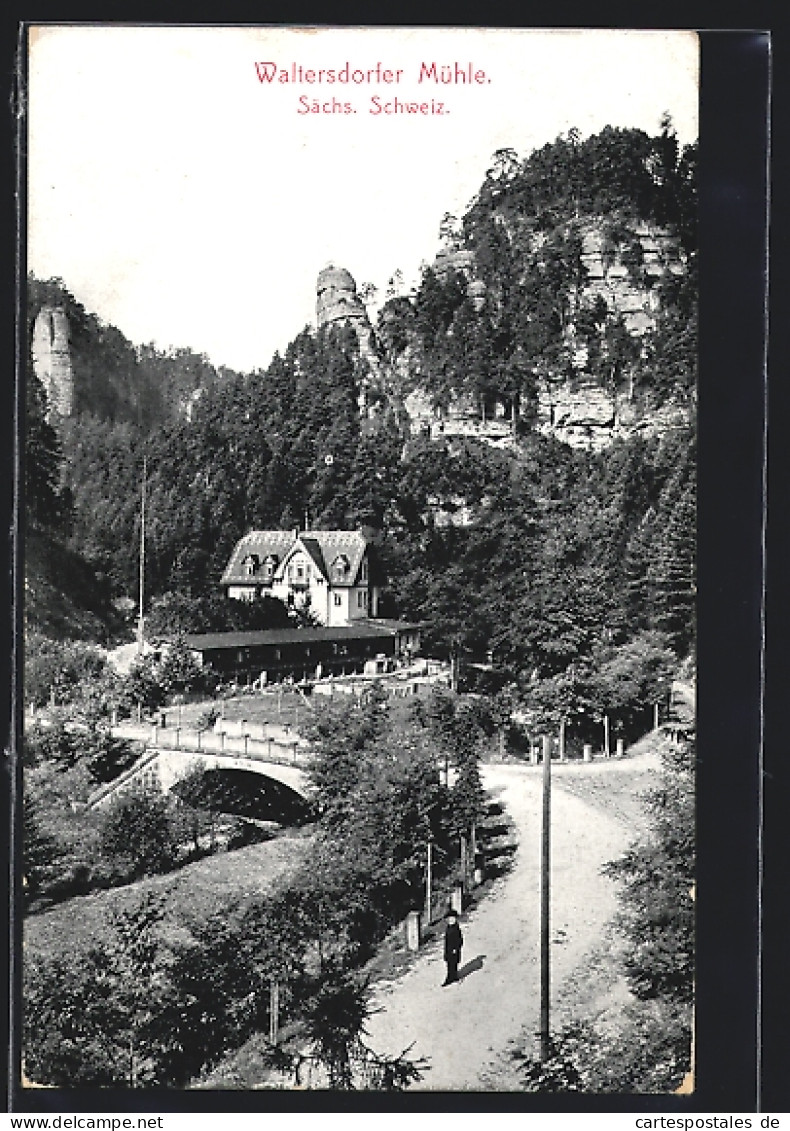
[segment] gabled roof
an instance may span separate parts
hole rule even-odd
[[[302,547],[325,578],[331,580],[333,585],[350,586],[355,585],[368,543],[360,531],[331,530],[327,531],[315,530],[300,533],[292,531],[251,531],[237,543],[221,579],[221,584],[249,584],[253,580],[242,569],[243,560],[251,553],[257,554],[261,562],[270,554],[276,554],[280,562],[280,574],[286,558],[293,550]],[[330,576],[332,562],[340,555],[345,555],[349,563],[349,569],[345,579],[339,580]]]
[[[296,539],[277,572],[279,577],[282,577],[287,560],[295,552],[300,549],[304,551],[312,561],[323,577],[328,580],[327,570],[323,561],[321,551],[319,546],[312,535],[306,533],[301,535]]]
[[[350,567],[344,581],[331,576],[332,584],[350,586],[355,584],[363,558],[367,548],[367,541],[359,531],[311,531],[303,537],[309,537],[318,546],[323,558],[325,576],[329,577],[333,561],[340,555],[344,555],[348,560]]]
[[[221,584],[242,583],[249,583],[250,579],[242,570],[242,563],[249,554],[257,554],[261,562],[271,554],[276,555],[281,561],[294,542],[294,531],[258,531],[254,530],[245,535],[236,545],[221,580]]]

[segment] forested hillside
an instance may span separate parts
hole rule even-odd
[[[30,318],[44,300],[65,304],[73,324],[76,412],[52,436],[34,389],[29,399],[28,510],[34,522],[39,515],[88,566],[109,598],[136,597],[140,484],[144,455],[148,466],[147,592],[152,603],[178,596],[199,601],[216,590],[231,547],[251,527],[370,527],[388,580],[381,613],[425,620],[428,651],[493,661],[507,679],[582,679],[585,666],[605,663],[612,649],[654,630],[679,659],[692,649],[694,628],[696,272],[694,150],[680,152],[668,120],[658,136],[610,128],[584,142],[573,133],[520,160],[510,151],[500,152],[465,217],[447,221],[447,254],[425,270],[414,294],[393,295],[383,306],[372,336],[373,354],[360,348],[354,329],[342,325],[303,330],[266,369],[249,374],[219,373],[193,355],[140,350],[80,308],[61,286],[31,282]],[[631,432],[599,450],[567,446],[537,424],[542,389],[575,380],[602,387],[648,414],[670,403],[686,406],[685,426]],[[404,409],[405,396],[416,388],[439,408],[464,399],[486,411],[497,402],[512,422],[514,442],[500,449],[472,437],[431,438],[418,434]],[[620,288],[632,286],[652,313],[637,330],[595,290],[589,246],[594,235],[597,258],[620,268]],[[644,246],[659,247],[666,264],[646,270]],[[178,408],[197,388],[203,390],[187,414]],[[368,409],[360,413],[362,388],[368,389]]]

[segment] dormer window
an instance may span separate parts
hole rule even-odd
[[[252,577],[257,573],[260,565],[260,560],[257,554],[249,554],[242,560],[242,569],[245,576]]]
[[[333,580],[341,581],[345,581],[348,577],[351,568],[349,558],[344,554],[339,554],[332,560],[331,569]]]
[[[270,553],[264,560],[262,570],[264,579],[271,582],[278,563],[278,557]]]

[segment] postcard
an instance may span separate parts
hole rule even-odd
[[[131,25],[38,24],[27,27],[26,410],[21,1091],[108,1095],[121,1111],[142,1092],[160,1096],[331,1092],[694,1096],[697,398],[699,38],[692,30]]]

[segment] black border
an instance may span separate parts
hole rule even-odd
[[[340,1111],[667,1112],[757,1112],[758,968],[758,847],[761,654],[762,544],[765,391],[763,387],[767,154],[768,50],[766,33],[741,31],[702,32],[701,149],[701,301],[699,603],[699,946],[697,1080],[693,1096],[533,1096],[503,1093],[417,1093],[394,1097],[368,1094],[177,1091],[55,1090],[13,1090],[12,1109],[19,1112],[277,1112]],[[763,1086],[774,1111],[787,1090],[775,1072],[784,1068],[781,1055]],[[446,20],[370,19],[369,12],[352,21],[347,8],[342,23],[450,23]],[[4,227],[12,258],[16,246],[13,192],[7,195],[12,221]],[[548,26],[610,26],[607,21],[553,19]],[[4,417],[13,441],[14,388],[10,388]],[[320,18],[290,13],[285,22],[330,22]],[[3,503],[8,505],[10,476],[3,477]],[[632,13],[623,26],[646,26]],[[666,24],[666,9],[653,27],[684,26]],[[763,1069],[768,1070],[771,1057],[763,1054]],[[10,443],[3,453],[8,472]],[[163,21],[162,9],[148,17]]]

